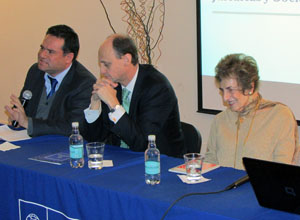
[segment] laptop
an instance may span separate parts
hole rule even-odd
[[[258,201],[261,206],[265,207],[293,213],[300,214],[300,166],[298,166],[280,163],[251,158],[244,157],[243,160],[244,165],[249,177],[249,179]]]

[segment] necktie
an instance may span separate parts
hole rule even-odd
[[[128,89],[124,88],[122,90],[122,105],[127,113],[129,112],[130,101],[129,99],[130,91]],[[129,147],[122,139],[121,142],[120,147],[125,148],[129,148]]]
[[[129,110],[130,102],[129,98],[130,92],[128,89],[124,88],[122,90],[122,105],[128,114]]]
[[[58,82],[56,79],[48,76],[49,79],[51,83],[51,90],[47,96],[47,99],[51,97],[55,92],[55,89]]]

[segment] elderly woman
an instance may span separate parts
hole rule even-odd
[[[210,134],[207,146],[206,161],[212,163],[220,164],[222,166],[233,167],[239,169],[244,169],[242,162],[242,157],[249,157],[286,163],[292,163],[294,153],[298,145],[298,130],[296,121],[292,112],[286,105],[276,102],[269,101],[262,98],[258,91],[259,76],[258,75],[258,68],[256,62],[252,57],[241,54],[231,54],[224,57],[218,64],[215,69],[216,73],[215,79],[219,87],[219,90],[227,109],[216,116],[211,126]]]

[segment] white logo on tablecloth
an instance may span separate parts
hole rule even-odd
[[[26,220],[39,220],[38,216],[32,213],[30,213],[26,218]]]
[[[30,201],[27,201],[22,199],[18,199],[19,207],[19,220],[58,220],[56,219],[65,220],[80,220],[77,218],[73,218],[68,216],[64,213],[62,212],[46,206],[45,205]]]

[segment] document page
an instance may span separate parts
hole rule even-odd
[[[9,142],[24,140],[32,138],[29,135],[28,137],[27,131],[26,129],[22,130],[14,130],[10,129],[7,125],[4,125],[0,126],[0,138]]]

